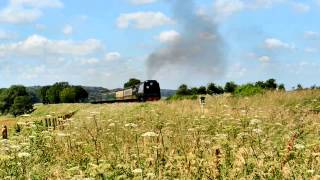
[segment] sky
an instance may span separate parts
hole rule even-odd
[[[85,1],[63,0],[0,0],[0,87],[8,87],[15,84],[21,84],[27,86],[52,84],[61,81],[67,81],[71,84],[115,88],[121,87],[130,78],[138,78],[142,80],[155,79],[159,81],[162,88],[176,89],[182,83],[192,86],[205,85],[210,82],[222,85],[226,82],[233,81],[239,84],[274,78],[280,83],[284,83],[288,89],[299,84],[305,86],[320,85],[320,0],[135,0],[95,0]]]

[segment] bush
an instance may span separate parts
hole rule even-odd
[[[2,90],[0,96],[0,110],[1,114],[5,114],[9,113],[15,116],[31,112],[33,109],[32,99],[30,95],[26,90],[27,89],[23,86],[12,86],[8,89]]]
[[[256,86],[252,84],[248,84],[244,85],[237,87],[234,93],[237,96],[252,96],[258,94],[262,94],[264,92],[263,88],[259,87],[261,86]]]
[[[224,91],[224,92],[229,93],[234,93],[234,92],[238,86],[238,85],[231,81],[232,82],[228,82],[225,84]]]

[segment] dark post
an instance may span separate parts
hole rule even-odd
[[[7,127],[5,124],[2,129],[2,138],[4,139],[8,139]]]

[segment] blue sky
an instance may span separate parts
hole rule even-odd
[[[0,5],[0,87],[7,87],[14,84],[33,85],[45,85],[60,81],[67,81],[73,84],[77,84],[112,88],[121,87],[124,82],[132,77],[159,80],[162,88],[174,88],[183,83],[193,86],[202,85],[212,82],[223,84],[228,81],[243,83],[276,78],[279,83],[285,83],[288,89],[300,83],[305,86],[320,85],[320,8],[320,0],[195,0],[190,12],[180,12],[187,16],[178,18],[177,13],[184,9],[174,8],[179,2],[187,2],[180,0],[97,0],[85,1],[63,0],[1,0]],[[153,60],[151,54],[168,53],[173,56],[176,50],[182,47],[185,52],[193,52],[198,42],[200,47],[208,47],[185,56],[180,54],[175,63],[175,56],[162,60]],[[212,32],[204,32],[198,27],[199,23],[188,19],[189,15],[197,16],[203,22],[209,22],[204,26],[212,25]],[[194,27],[196,33],[200,31],[211,44],[202,43],[187,27]],[[154,62],[151,69],[149,60]]]

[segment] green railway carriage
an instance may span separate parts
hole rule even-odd
[[[93,102],[94,103],[100,103],[125,102],[133,102],[138,101],[142,102],[147,101],[156,101],[161,99],[160,87],[159,83],[155,80],[148,80],[132,87],[120,90],[106,94],[107,98],[105,101],[101,101]]]

